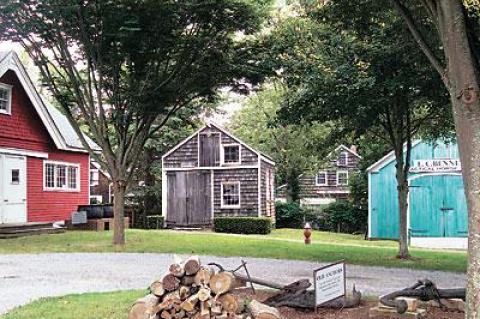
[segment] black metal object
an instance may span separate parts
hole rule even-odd
[[[113,212],[113,205],[111,204],[93,204],[89,205],[79,205],[78,207],[78,211],[85,211],[87,215],[87,219],[94,219],[109,218],[113,218],[114,213]]]
[[[412,297],[423,301],[436,300],[442,306],[441,299],[452,298],[457,298],[465,300],[465,294],[466,290],[464,288],[444,289],[438,289],[434,283],[427,279],[423,280],[420,280],[412,286],[408,288],[385,295],[380,298],[380,302],[385,306],[395,308],[400,315],[406,312],[408,307],[406,301],[395,298],[402,297]]]

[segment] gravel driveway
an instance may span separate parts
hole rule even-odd
[[[5,313],[14,307],[22,305],[41,297],[56,296],[74,293],[93,292],[146,288],[148,284],[161,275],[173,260],[174,256],[170,254],[130,253],[57,253],[53,254],[34,254],[0,255],[0,314]],[[465,275],[461,274],[433,271],[426,271],[347,265],[347,278],[349,289],[355,284],[357,289],[368,295],[379,295],[411,285],[418,279],[428,278],[437,283],[439,287],[461,287],[465,285],[466,279]],[[321,266],[321,263],[253,258],[245,258],[252,276],[256,276],[286,284],[302,278],[311,278],[313,270]],[[223,258],[219,257],[204,256],[201,263],[206,263],[214,261],[222,264],[228,269],[234,269],[240,262],[240,257]]]

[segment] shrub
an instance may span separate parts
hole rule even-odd
[[[306,210],[301,207],[299,203],[294,202],[288,203],[276,202],[276,209],[275,213],[276,217],[276,228],[304,228],[304,222],[306,214]]]
[[[214,219],[214,231],[224,233],[247,234],[269,234],[273,227],[271,218],[265,217],[218,217]]]
[[[164,224],[164,217],[160,215],[149,215],[151,216],[146,216],[146,229],[162,229]]]
[[[160,215],[146,215],[141,211],[135,211],[134,214],[135,215],[134,220],[133,228],[142,229],[159,229],[163,228],[164,222],[164,217]]]
[[[365,231],[366,227],[367,219],[367,215],[365,210],[357,208],[353,203],[346,201],[338,201],[329,205],[325,208],[323,213],[324,225],[326,228],[326,230],[338,232],[351,233],[359,231]]]

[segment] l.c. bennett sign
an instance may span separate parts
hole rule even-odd
[[[419,172],[461,172],[461,164],[459,159],[430,159],[428,160],[414,160],[411,169],[410,167],[410,172],[416,173]]]

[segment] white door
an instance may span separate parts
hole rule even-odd
[[[20,223],[27,222],[26,197],[26,157],[6,155],[0,155],[0,207],[0,223]]]

